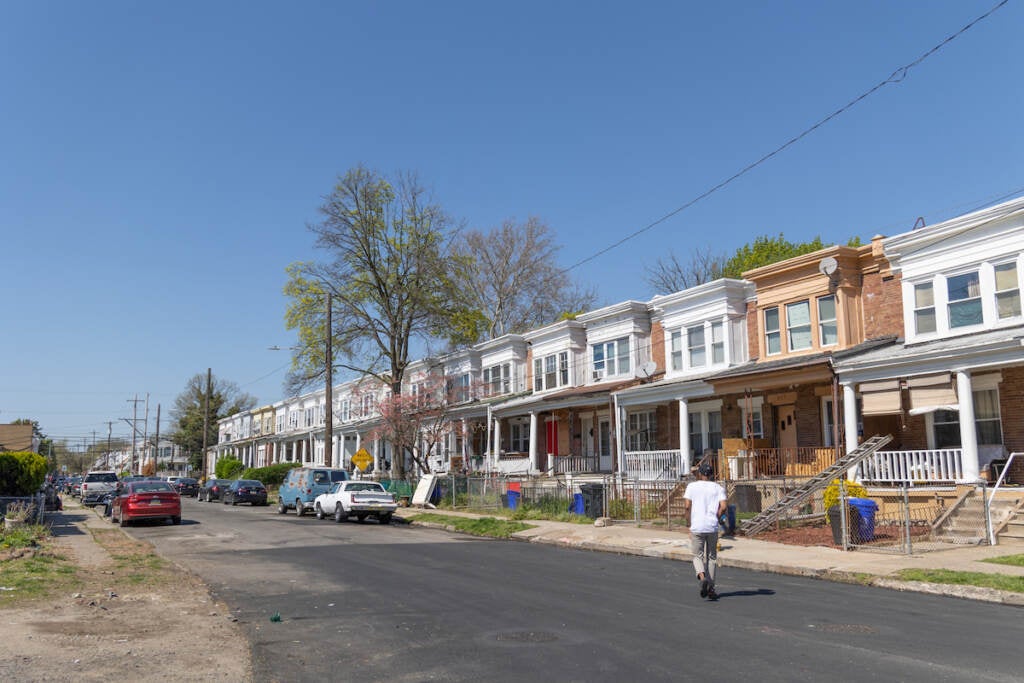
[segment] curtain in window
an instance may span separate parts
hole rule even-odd
[[[958,400],[949,373],[907,379],[911,403],[910,414],[915,415],[942,410],[958,410]]]
[[[898,380],[883,381],[859,384],[862,397],[862,415],[866,416],[871,415],[897,414],[902,412],[902,398]]]

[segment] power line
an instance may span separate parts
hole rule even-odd
[[[801,140],[887,85],[901,82],[907,77],[909,70],[918,65],[961,35],[1005,5],[1010,0],[1002,0],[993,7],[909,63],[896,69],[885,79],[770,152],[744,167],[739,171],[679,207],[604,248],[578,261],[565,269],[565,273],[571,271],[609,252],[680,213],[720,190]]]

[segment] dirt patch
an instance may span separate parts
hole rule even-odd
[[[772,528],[756,534],[755,539],[800,546],[821,546],[842,549],[841,544],[834,543],[831,525],[825,522],[813,522],[798,526],[784,527],[777,529]],[[883,527],[876,527],[872,545],[892,545],[901,543],[904,531],[902,527],[893,528]],[[912,527],[912,537],[921,538],[929,535],[930,529],[926,527]]]
[[[195,575],[154,555],[151,545],[137,541],[105,522],[108,528],[77,525],[84,532],[55,538],[52,545],[36,552],[71,553],[77,568],[75,592],[57,595],[48,600],[10,607],[0,603],[0,681],[93,681],[158,679],[168,681],[251,680],[250,652],[247,638],[232,618],[226,606],[213,600],[206,585]]]

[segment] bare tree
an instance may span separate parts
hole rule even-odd
[[[672,250],[665,258],[659,258],[654,267],[645,267],[645,280],[656,294],[669,294],[712,281],[721,277],[726,258],[720,254],[713,254],[710,247],[694,249],[687,263],[683,264]]]
[[[555,243],[550,228],[537,217],[531,217],[524,223],[519,224],[507,219],[501,226],[486,232],[475,230],[465,232],[458,248],[462,267],[454,277],[462,308],[477,313],[478,328],[464,340],[469,343],[524,331],[554,322],[564,315],[577,313],[592,307],[596,298],[594,291],[577,284],[557,264],[556,258],[560,249]]]

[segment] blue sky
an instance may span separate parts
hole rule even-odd
[[[283,323],[285,266],[317,256],[307,226],[338,175],[360,163],[384,172],[415,171],[449,213],[476,229],[537,215],[557,233],[563,266],[574,264],[685,204],[881,82],[993,7],[998,0],[906,2],[359,2],[58,2],[15,0],[0,4],[0,249],[4,255],[3,332],[0,336],[0,423],[28,416],[55,438],[104,439],[111,419],[115,435],[127,435],[132,397],[149,395],[152,434],[159,403],[164,417],[190,377],[209,368],[266,403],[280,399],[288,354],[266,348],[293,342]],[[1019,47],[1023,5],[1013,0],[914,68],[788,149],[687,210],[572,271],[598,291],[602,304],[651,296],[643,271],[671,249],[684,258],[695,247],[728,252],[763,233],[836,242],[908,231],[920,215],[930,224],[1024,191],[1022,118],[1024,63]]]

